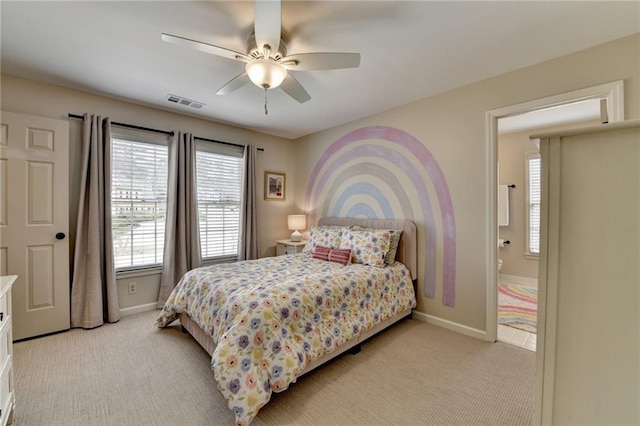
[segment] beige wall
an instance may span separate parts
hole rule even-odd
[[[417,311],[478,330],[486,331],[486,280],[488,264],[488,185],[491,169],[496,166],[487,160],[485,117],[487,111],[553,95],[618,80],[625,80],[625,118],[640,118],[640,33],[604,45],[512,72],[403,106],[347,124],[299,139],[296,143],[296,179],[300,182],[295,191],[295,206],[303,209],[307,186],[313,169],[327,148],[336,140],[351,131],[368,126],[389,126],[402,130],[419,140],[433,155],[444,174],[453,205],[456,230],[456,254],[455,307],[445,306],[442,301],[442,265],[438,263],[436,295],[433,299],[425,298],[420,288]],[[438,239],[442,238],[442,225],[436,222]],[[423,224],[417,218],[420,236],[424,235]],[[424,263],[421,259],[420,273],[424,275]],[[443,254],[439,248],[437,255],[440,260]],[[426,241],[420,241],[420,246],[424,248]],[[314,200],[321,204],[324,199]]]
[[[527,230],[526,223],[527,205],[526,192],[526,153],[538,153],[536,145],[529,138],[530,132],[523,133],[513,133],[499,136],[498,141],[498,181],[499,185],[516,185],[516,187],[509,190],[509,225],[499,227],[499,238],[510,241],[510,244],[499,249],[498,256],[504,262],[500,273],[521,277],[538,278],[538,259],[525,256],[526,246],[526,234]]]
[[[509,245],[499,249],[498,255],[504,262],[500,273],[513,276],[537,279],[539,263],[537,257],[526,256],[526,235],[527,231],[526,222],[527,207],[526,190],[526,153],[537,153],[538,149],[529,136],[536,133],[567,130],[587,126],[600,125],[600,120],[593,120],[559,126],[545,127],[524,132],[505,134],[498,136],[498,184],[503,185],[515,184],[516,188],[510,190],[510,221],[509,226],[499,228],[499,238],[510,241]]]
[[[286,226],[286,215],[294,212],[293,199],[296,183],[294,179],[287,179],[286,201],[263,201],[262,194],[264,170],[283,172],[292,178],[294,158],[291,140],[266,135],[240,128],[217,123],[80,91],[35,82],[2,74],[1,79],[1,110],[66,120],[69,113],[80,114],[87,112],[108,116],[115,121],[164,130],[176,130],[189,131],[200,137],[241,144],[252,144],[264,148],[264,152],[258,152],[257,171],[259,190],[258,203],[260,256],[275,255],[275,240],[285,238],[290,234]],[[159,274],[118,280],[119,299],[121,308],[153,303],[157,300],[159,285]],[[81,120],[70,119],[70,243],[74,243],[76,223],[80,173],[81,147],[80,139]],[[126,283],[130,281],[138,282],[138,291],[137,295],[128,295]]]

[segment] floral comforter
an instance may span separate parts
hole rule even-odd
[[[180,313],[187,313],[203,330],[211,335],[216,345],[211,364],[219,388],[236,417],[236,424],[247,425],[269,400],[272,391],[281,392],[292,383],[310,362],[399,312],[415,306],[415,297],[409,271],[402,263],[377,267],[354,264],[346,266],[313,258],[309,252],[199,268],[186,273],[168,299],[157,321],[157,327],[165,327],[178,318]]]

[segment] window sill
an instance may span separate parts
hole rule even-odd
[[[162,266],[155,266],[144,268],[123,270],[121,271],[116,271],[116,279],[124,279],[145,276],[160,274],[162,273]],[[221,257],[202,259],[202,266],[208,266],[217,264],[228,263],[232,263],[237,261],[237,256],[221,256]]]
[[[206,258],[202,260],[202,266],[208,266],[217,264],[228,263],[233,263],[237,261],[237,256],[233,255],[235,256],[224,256],[212,258]]]
[[[538,261],[539,259],[539,254],[535,253],[525,253],[525,258],[530,260],[534,260]]]
[[[156,266],[154,267],[144,268],[119,271],[116,272],[116,279],[124,279],[136,277],[154,275],[162,273],[162,266]]]

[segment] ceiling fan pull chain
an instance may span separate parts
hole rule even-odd
[[[265,115],[268,115],[267,100],[267,89],[265,86],[264,90],[265,94],[265,101],[264,105]]]

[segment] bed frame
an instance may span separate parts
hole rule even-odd
[[[417,276],[417,233],[416,226],[413,222],[405,220],[388,220],[326,217],[319,220],[318,225],[323,226],[350,226],[354,225],[358,226],[381,229],[393,229],[402,230],[396,259],[408,266],[415,287]],[[406,317],[411,317],[411,309],[407,309],[386,320],[336,348],[333,352],[326,354],[310,363],[306,367],[299,375],[300,377],[341,354],[349,350],[353,353],[359,352],[361,343],[367,339],[402,319]],[[215,344],[212,338],[207,334],[186,314],[182,312],[180,319],[183,330],[187,332],[206,350],[208,354],[212,355],[215,348]]]

